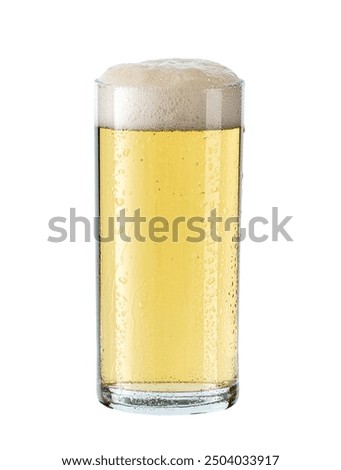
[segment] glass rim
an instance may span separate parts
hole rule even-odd
[[[177,90],[194,91],[198,92],[201,91],[218,90],[223,91],[228,89],[239,88],[244,89],[245,82],[242,78],[237,82],[220,86],[211,87],[209,86],[205,87],[185,86],[174,86],[140,85],[136,86],[130,85],[120,85],[109,83],[102,82],[99,78],[94,81],[95,86],[99,88],[127,89],[144,90]]]

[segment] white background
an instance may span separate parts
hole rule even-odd
[[[168,1],[19,1],[7,2],[1,9],[1,204],[1,403],[1,464],[2,469],[62,469],[61,457],[134,456],[191,456],[202,459],[207,454],[279,454],[278,470],[339,469],[340,411],[340,198],[340,26],[337,1]],[[48,243],[48,220],[54,216],[68,216],[70,207],[76,207],[78,215],[94,216],[93,80],[114,63],[168,57],[199,57],[218,61],[232,68],[246,83],[243,200],[243,222],[256,215],[270,216],[272,206],[279,206],[280,216],[294,215],[287,227],[295,242],[261,243],[243,242],[241,249],[240,332],[240,399],[229,411],[202,415],[167,417],[135,415],[112,411],[99,404],[96,397],[95,243]]]

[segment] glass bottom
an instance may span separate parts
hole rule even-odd
[[[199,391],[180,391],[170,392],[131,390],[110,386],[102,386],[100,390],[99,399],[101,403],[111,408],[123,411],[136,413],[166,415],[193,414],[204,413],[223,410],[229,408],[236,402],[238,395],[238,383],[236,382],[231,386]]]

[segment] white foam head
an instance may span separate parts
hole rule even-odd
[[[96,81],[98,90],[98,126],[116,129],[147,130],[172,130],[217,129],[238,127],[242,125],[242,104],[243,82],[230,69],[215,62],[191,59],[167,59],[163,60],[146,61],[134,64],[121,64],[110,68]]]

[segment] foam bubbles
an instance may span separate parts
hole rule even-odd
[[[238,127],[242,125],[242,92],[243,82],[229,69],[215,62],[193,59],[169,59],[149,61],[133,64],[122,64],[110,68],[96,81],[98,86],[98,126],[116,129],[149,130],[173,130],[180,129],[187,130],[216,129]]]

